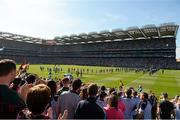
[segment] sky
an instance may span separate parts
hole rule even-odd
[[[41,38],[48,39],[52,39],[56,36],[68,35],[75,34],[93,32],[98,32],[102,30],[111,30],[116,28],[120,28],[125,29],[128,27],[135,26],[141,27],[148,24],[154,24],[158,26],[163,23],[172,22],[180,26],[180,0],[0,0],[0,32],[7,32]],[[177,35],[177,47],[176,51],[177,55],[177,58],[180,58],[180,29]]]

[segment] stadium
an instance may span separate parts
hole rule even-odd
[[[114,87],[118,89],[120,80],[122,80],[126,88],[133,86],[137,89],[139,84],[143,85],[145,91],[153,90],[158,95],[168,87],[168,91],[171,97],[175,96],[179,91],[179,70],[180,66],[176,59],[176,37],[179,26],[174,23],[165,23],[158,26],[152,25],[146,25],[140,28],[136,27],[130,27],[125,30],[119,29],[105,30],[98,32],[82,33],[78,35],[72,34],[74,35],[55,37],[51,40],[20,35],[4,32],[0,32],[0,59],[13,59],[20,65],[29,63],[30,67],[27,73],[35,73],[40,77],[46,79],[52,79],[58,82],[58,78],[63,78],[65,73],[70,73],[76,78],[80,77],[83,81],[85,83],[95,82],[99,85],[104,85],[108,87]],[[83,75],[81,77],[75,73],[82,71]],[[60,72],[55,72],[54,68],[58,69],[62,68]],[[163,68],[165,71],[165,75],[161,73]],[[45,70],[44,71],[40,70],[42,66]],[[150,73],[155,73],[151,77]],[[51,72],[47,69],[52,69],[52,72]]]
[[[37,0],[0,0],[0,13],[1,17],[0,28],[0,119],[53,119],[57,120],[80,119],[114,119],[123,120],[150,119],[154,120],[169,119],[180,119],[180,40],[180,31],[179,33],[180,17],[180,0],[168,0],[164,1],[160,0],[153,1],[131,0]]]
[[[21,35],[14,34],[5,32],[0,32],[0,44],[2,49],[0,53],[1,59],[7,58],[12,59],[20,63],[25,59],[31,64],[58,64],[77,65],[100,66],[126,67],[131,68],[153,68],[157,69],[166,68],[175,69],[177,68],[176,57],[176,36],[179,26],[173,23],[164,23],[159,26],[151,25],[145,25],[141,28],[135,27],[130,27],[125,30],[121,29],[103,30],[99,32],[80,33],[79,35],[74,34],[67,36],[60,36],[56,37],[55,36],[53,40],[49,40]]]

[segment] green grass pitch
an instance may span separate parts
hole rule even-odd
[[[151,76],[150,77],[148,73],[144,74],[141,72],[135,73],[137,72],[123,72],[125,71],[115,72],[115,69],[113,73],[100,73],[96,74],[95,70],[105,69],[111,67],[103,67],[89,66],[85,66],[65,65],[60,65],[63,71],[59,73],[55,74],[53,71],[52,76],[52,78],[56,77],[61,78],[63,78],[63,75],[68,72],[68,68],[73,68],[71,67],[78,68],[85,68],[85,71],[88,67],[90,71],[92,69],[93,69],[93,73],[90,72],[89,74],[83,74],[82,78],[80,79],[85,83],[93,83],[91,82],[98,84],[99,86],[104,85],[107,87],[114,87],[118,89],[119,87],[119,81],[122,80],[125,86],[125,88],[132,87],[134,87],[136,90],[140,84],[141,86],[142,84],[144,91],[148,92],[151,90],[158,96],[163,92],[168,92],[170,98],[172,98],[176,95],[179,94],[180,96],[180,70],[165,70],[164,74],[162,74],[161,70],[160,70]],[[48,74],[47,67],[49,67],[53,68],[54,65],[30,65],[29,68],[28,72],[31,73],[35,73],[42,77],[48,77]],[[44,66],[45,68],[44,72],[40,71],[40,66]],[[74,78],[76,78],[76,74],[73,74]]]

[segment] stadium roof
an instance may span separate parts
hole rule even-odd
[[[81,33],[77,35],[76,34],[72,34],[68,36],[66,35],[58,37],[55,37],[52,41],[54,46],[54,42],[56,45],[75,44],[91,43],[100,42],[107,42],[116,41],[129,40],[146,39],[157,38],[172,37],[176,37],[179,26],[174,23],[165,23],[158,26],[152,24],[150,25],[146,25],[140,28],[136,27],[137,26],[127,28],[126,30],[120,29],[112,29],[111,31],[107,30],[100,31],[99,33],[97,32]],[[17,41],[32,43],[39,44],[51,44],[50,40],[40,39],[42,38],[37,38],[26,36],[20,35],[4,32],[0,32],[0,39],[14,40]]]
[[[4,32],[0,32],[0,39],[9,40],[17,41],[21,42],[25,42],[38,44],[42,44],[42,40],[44,40],[44,39],[32,37],[21,35],[15,34]]]

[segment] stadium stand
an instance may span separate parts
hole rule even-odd
[[[39,38],[35,38],[27,36],[20,35],[4,32],[0,32],[0,47],[4,48],[0,52],[0,59],[8,58],[20,62],[26,58],[30,64],[65,64],[86,65],[109,66],[127,67],[140,68],[149,68],[151,67],[159,69],[160,68],[177,68],[176,61],[176,36],[179,26],[173,23],[166,23],[159,26],[151,25],[146,25],[141,28],[135,27],[130,27],[125,30],[120,29],[106,30],[100,31],[99,33],[95,32],[85,33],[78,34],[80,35],[73,34],[69,36],[65,35],[60,37],[58,36],[51,40],[47,40]]]

